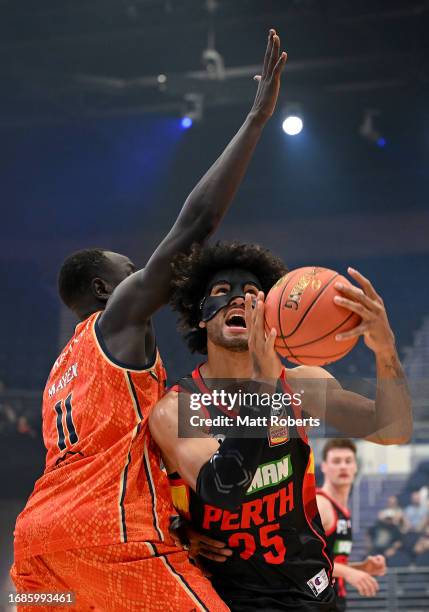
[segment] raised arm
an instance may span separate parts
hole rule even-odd
[[[218,226],[231,203],[244,175],[266,122],[274,111],[280,87],[280,76],[286,61],[286,53],[280,53],[280,40],[274,30],[270,30],[261,78],[259,80],[256,96],[250,112],[238,132],[221,155],[199,182],[188,197],[174,225],[150,258],[146,267],[132,275],[124,281],[115,289],[99,322],[99,326],[111,352],[125,358],[121,333],[124,328],[144,325],[154,312],[164,304],[168,302],[170,281],[170,262],[177,253],[187,251],[194,242],[202,242],[210,236]],[[136,356],[135,348],[130,347],[130,359],[141,358],[142,353]],[[127,345],[134,344],[127,334]],[[141,338],[137,341],[142,344]]]

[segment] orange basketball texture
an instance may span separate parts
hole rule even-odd
[[[268,333],[273,326],[277,331],[275,349],[292,363],[321,366],[336,361],[346,355],[356,343],[359,338],[354,338],[341,342],[334,340],[337,334],[351,329],[360,324],[361,318],[355,313],[333,302],[334,295],[342,295],[333,285],[337,282],[352,286],[349,280],[333,270],[319,267],[304,267],[289,272],[276,283],[267,295],[265,307],[265,326]]]

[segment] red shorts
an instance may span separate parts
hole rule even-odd
[[[63,606],[55,605],[46,606],[18,605],[20,612],[60,611],[65,612],[116,612],[149,611],[194,612],[198,611],[223,612],[230,610],[217,595],[210,582],[196,567],[190,564],[187,553],[162,545],[157,545],[156,552],[150,543],[135,542],[129,543],[62,551],[15,561],[10,572],[18,592],[75,592],[76,601],[74,605]]]

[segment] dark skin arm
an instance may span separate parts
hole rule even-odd
[[[137,368],[143,367],[152,360],[155,348],[155,340],[150,319],[154,312],[169,301],[171,274],[170,263],[176,254],[188,251],[193,243],[202,243],[215,231],[229,207],[238,188],[241,183],[265,124],[274,111],[280,87],[280,76],[286,61],[286,53],[280,53],[280,41],[274,30],[270,30],[262,72],[252,109],[239,130],[222,154],[199,182],[188,197],[174,225],[150,258],[145,268],[134,273],[119,284],[113,292],[99,321],[99,328],[109,351],[115,358]]]

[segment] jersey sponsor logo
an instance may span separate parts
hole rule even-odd
[[[280,425],[278,426],[273,426],[269,428],[269,446],[271,447],[279,445],[286,443],[289,439],[288,430],[288,425]]]
[[[352,548],[352,541],[346,540],[337,540],[334,545],[333,552],[334,555],[339,555],[343,554],[346,555],[350,555]]]
[[[339,519],[337,522],[336,529],[336,533],[341,535],[345,535],[347,534],[349,529],[351,529],[351,520],[349,519]]]
[[[329,584],[329,579],[325,569],[323,569],[319,572],[309,580],[308,579],[307,584],[310,588],[313,593],[316,597],[325,590],[325,589]]]
[[[78,376],[78,364],[74,362],[70,367],[61,377],[58,382],[53,384],[49,387],[48,392],[49,397],[53,397],[58,391],[64,389],[72,380]]]
[[[293,473],[293,471],[290,454],[285,456],[281,459],[275,462],[270,462],[260,465],[257,469],[251,484],[247,491],[247,495],[252,494],[263,489],[274,486],[288,479]]]
[[[302,295],[307,287],[310,285],[312,290],[316,291],[320,288],[321,284],[320,279],[316,278],[319,268],[314,268],[312,272],[302,275],[292,289],[284,306],[285,308],[294,309],[298,309],[299,304],[301,300]]]

